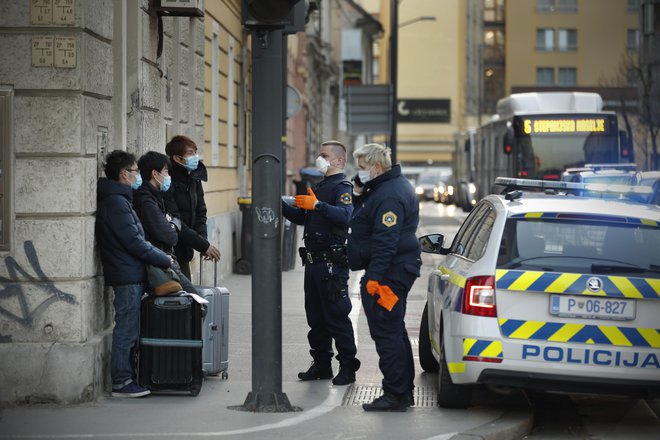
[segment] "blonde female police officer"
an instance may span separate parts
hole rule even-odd
[[[361,282],[361,297],[371,336],[375,343],[379,359],[379,367],[383,375],[382,386],[384,394],[370,403],[362,405],[366,411],[405,411],[411,406],[414,374],[413,354],[404,321],[408,293],[420,273],[421,261],[421,250],[416,235],[419,219],[419,203],[411,185],[401,174],[400,164],[392,167],[390,149],[378,144],[367,144],[353,152],[358,165],[361,184],[356,181],[356,193],[361,192],[354,200],[354,209],[350,225],[351,231],[348,240],[348,257],[351,270],[366,270]]]

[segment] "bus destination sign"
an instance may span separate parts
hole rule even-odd
[[[560,119],[523,119],[523,132],[528,135],[535,134],[570,133],[603,133],[607,131],[606,118],[586,118],[584,119],[562,118]]]

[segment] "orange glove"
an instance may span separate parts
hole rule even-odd
[[[379,298],[377,299],[377,303],[390,312],[399,299],[397,295],[393,292],[389,286],[385,285],[381,285],[378,281],[368,280],[366,286],[367,293],[368,293],[372,296],[378,294]]]
[[[294,203],[296,207],[307,210],[314,210],[318,200],[315,194],[311,188],[308,189],[308,195],[298,195],[294,197]]]

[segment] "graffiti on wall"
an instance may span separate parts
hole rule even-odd
[[[27,260],[35,275],[31,274],[10,256],[4,258],[9,277],[0,276],[0,314],[26,327],[32,327],[36,317],[43,313],[53,302],[63,301],[69,304],[77,304],[76,297],[57,288],[52,280],[46,276],[41,267],[38,256],[32,241],[25,241],[24,248]],[[38,287],[46,293],[46,298],[31,309],[27,300],[27,296],[23,290],[24,283],[26,282]],[[17,301],[21,311],[17,314],[4,307],[9,301]],[[0,342],[10,342],[10,337],[0,334]]]

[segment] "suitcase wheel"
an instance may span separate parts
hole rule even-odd
[[[193,387],[190,391],[191,395],[193,396],[197,396],[200,392],[201,388],[199,387]]]
[[[226,370],[222,372],[222,379],[227,380],[228,378],[228,373]]]

